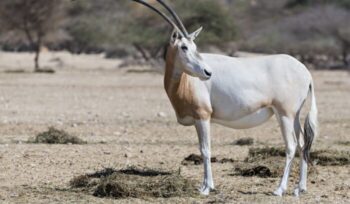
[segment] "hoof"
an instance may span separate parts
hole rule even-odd
[[[283,193],[284,195],[284,190],[280,188],[279,188],[272,193],[272,194],[276,196],[282,197]]]
[[[199,190],[201,195],[209,195],[210,191],[215,189],[208,186],[202,186]]]
[[[201,195],[205,195],[205,196],[209,195],[210,190],[208,189],[210,188],[207,188],[202,190],[201,188],[200,193]]]
[[[298,197],[302,194],[306,193],[306,189],[302,189],[298,187],[294,189],[294,196],[297,197]]]

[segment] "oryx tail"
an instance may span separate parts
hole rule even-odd
[[[317,108],[316,101],[313,84],[311,83],[309,88],[309,92],[311,95],[311,108],[305,120],[304,127],[304,141],[305,143],[303,149],[304,158],[305,158],[307,162],[311,164],[310,152],[313,141],[317,134],[318,125],[317,116],[318,112]]]

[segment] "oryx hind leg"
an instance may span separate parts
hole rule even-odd
[[[279,121],[281,128],[281,130],[285,144],[286,152],[286,159],[284,171],[283,176],[278,187],[273,193],[274,195],[278,196],[282,196],[285,192],[287,189],[289,175],[291,168],[292,162],[294,158],[297,145],[297,141],[295,132],[294,127],[294,116],[288,116],[285,114],[275,111],[276,116],[278,121]]]
[[[298,184],[294,191],[294,195],[297,196],[298,196],[302,193],[306,192],[307,188],[307,174],[308,164],[305,158],[303,153],[304,139],[303,137],[300,137],[300,133],[302,132],[301,124],[300,123],[300,111],[302,110],[299,110],[296,116],[294,124],[295,131],[298,142],[298,146],[300,161],[300,168],[300,179]]]

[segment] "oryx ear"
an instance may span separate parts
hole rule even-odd
[[[191,40],[195,40],[200,33],[202,31],[203,27],[200,27],[200,28],[193,32],[194,33],[189,34],[189,36]]]
[[[174,29],[171,35],[170,43],[173,44],[177,41],[175,40],[182,38],[179,36],[181,36],[178,30],[176,29]]]

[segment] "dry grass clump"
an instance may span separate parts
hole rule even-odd
[[[273,177],[273,178],[282,176],[283,174],[285,162],[285,152],[284,148],[280,147],[264,147],[260,148],[250,148],[248,157],[242,162],[238,162],[234,171],[233,176],[256,176],[265,178],[268,177]],[[323,166],[335,166],[350,165],[350,152],[341,151],[333,150],[318,150],[310,153],[310,155],[315,164]],[[299,173],[299,159],[295,159],[292,166],[291,173],[291,177],[297,178]],[[312,175],[317,172],[316,168],[309,168],[309,174]],[[296,156],[299,157],[298,153]]]
[[[164,198],[173,197],[194,196],[198,194],[194,182],[181,176],[180,172],[165,172],[152,169],[140,169],[133,167],[129,167],[128,169],[116,170],[108,168],[93,174],[87,174],[73,178],[70,182],[70,186],[73,188],[79,188],[98,197],[111,197],[117,199],[131,197],[137,198],[154,197],[160,197]]]
[[[310,153],[311,160],[312,159],[317,165],[327,166],[332,165],[349,165],[350,163],[350,152],[345,151],[331,150],[317,150]],[[285,149],[281,147],[263,147],[261,148],[250,148],[248,157],[246,159],[247,162],[252,162],[257,161],[271,157],[285,157]],[[299,153],[297,151],[296,153],[296,157],[299,157]]]
[[[339,141],[338,144],[346,146],[350,146],[350,141]]]
[[[254,139],[252,138],[247,137],[249,138],[241,138],[237,140],[232,143],[234,145],[244,146],[253,145],[254,143]]]
[[[38,69],[34,72],[39,73],[54,74],[55,72],[55,70],[51,68],[42,68]]]
[[[13,70],[7,70],[3,71],[6,73],[15,74],[19,73],[17,74],[21,73],[25,73],[27,72],[23,69],[15,69]]]
[[[319,151],[311,152],[310,154],[311,158],[315,161],[317,165],[326,166],[338,166],[349,165],[350,163],[350,152],[345,151],[327,150],[317,150]]]
[[[29,142],[36,143],[56,144],[86,144],[86,142],[75,136],[71,135],[68,133],[62,130],[59,130],[53,127],[49,127],[48,131],[47,131],[37,134],[33,141],[31,141]]]

